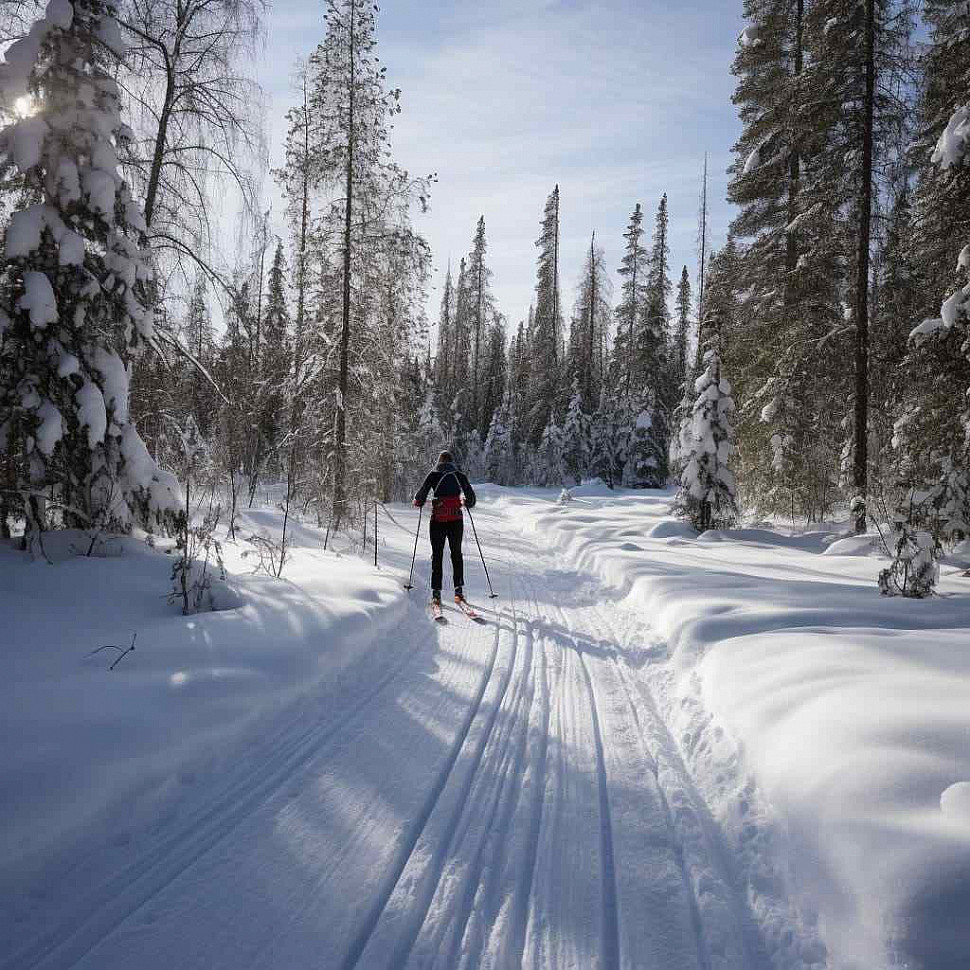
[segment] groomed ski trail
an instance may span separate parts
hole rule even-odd
[[[252,760],[161,837],[132,848],[132,858],[79,888],[79,903],[72,917],[4,958],[0,967],[170,970],[174,967],[374,970],[408,968],[634,970],[763,970],[767,966],[716,830],[638,671],[627,664],[622,644],[645,632],[638,618],[623,613],[594,580],[565,570],[500,510],[479,509],[476,523],[493,562],[499,601],[477,600],[483,625],[446,606],[444,624],[432,623],[416,589],[408,622],[399,632],[399,660],[388,670],[361,668],[332,707],[319,708],[311,722],[295,718],[253,749]]]

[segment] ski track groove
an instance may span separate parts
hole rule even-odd
[[[180,825],[180,829],[140,856],[134,864],[107,878],[98,889],[86,895],[84,913],[75,917],[68,928],[29,943],[0,966],[5,970],[27,970],[57,958],[59,966],[72,966],[86,957],[107,936],[232,833],[246,818],[269,800],[295,773],[338,741],[342,730],[360,720],[381,694],[421,649],[419,638],[415,638],[411,651],[404,652],[399,662],[368,689],[356,707],[337,722],[316,723],[279,747],[269,747],[276,767],[267,775],[265,761],[260,760],[250,770],[238,775]],[[285,726],[274,737],[287,733]]]
[[[518,656],[518,640],[513,636],[509,663],[481,736],[477,741],[471,763],[466,770],[467,778],[442,839],[433,846],[431,871],[424,881],[425,886],[416,913],[410,915],[411,929],[402,939],[391,961],[391,966],[404,966],[408,961],[428,916],[453,850],[457,846],[469,799],[479,779],[479,771],[495,732],[495,727],[513,677]],[[502,782],[493,790],[494,802],[490,814],[493,819],[501,797]],[[497,627],[495,636],[497,652],[502,627]],[[480,858],[481,844],[475,862]],[[504,754],[504,744],[498,754]],[[514,728],[514,718],[509,724]],[[471,871],[477,874],[477,866]],[[518,698],[514,702],[518,708]]]
[[[636,676],[619,654],[613,654],[613,663],[630,704],[634,722],[645,749],[653,764],[653,771],[677,852],[689,898],[698,942],[701,970],[767,970],[769,962],[762,950],[760,934],[737,885],[737,877],[720,827],[711,814],[706,802],[698,791],[678,745],[661,715],[649,685]],[[698,897],[699,885],[693,873],[694,868],[711,870],[724,892],[723,906],[730,911],[729,927],[719,926],[721,939],[713,940],[714,927],[704,919]],[[694,839],[682,832],[670,801],[670,775],[680,785],[697,828]],[[615,643],[616,631],[611,618],[602,608],[597,608],[600,626]],[[652,730],[644,723],[644,715],[650,722]]]
[[[698,959],[700,970],[712,970],[709,951],[694,885],[684,855],[684,849],[664,787],[660,782],[657,760],[653,753],[629,682],[630,674],[626,664],[622,661],[616,649],[608,659],[617,674],[617,680],[621,687],[642,747],[651,767],[668,830],[671,834],[675,857],[679,867],[690,909],[691,920],[698,949]],[[619,643],[613,624],[609,622],[602,609],[596,607],[596,632],[615,645]],[[594,687],[585,663],[594,710],[594,721],[598,724]],[[582,647],[577,643],[576,648],[582,656]],[[564,623],[569,621],[563,613]]]
[[[510,931],[501,948],[505,953],[498,966],[522,965],[524,958],[532,889],[535,883],[538,858],[539,842],[545,808],[544,787],[547,765],[548,743],[551,713],[549,683],[548,660],[544,645],[540,639],[537,653],[539,662],[540,714],[541,728],[538,733],[539,744],[537,753],[535,774],[530,787],[532,797],[529,809],[525,854],[518,876],[514,881],[512,892]],[[527,634],[535,646],[535,634],[532,624],[526,621]]]
[[[523,673],[516,679],[512,665],[513,689],[505,694],[512,699],[498,714],[507,714],[502,725],[492,733],[483,752],[483,761],[491,760],[496,763],[494,773],[497,779],[484,794],[485,811],[470,813],[464,810],[452,838],[451,849],[458,850],[469,840],[476,840],[468,865],[463,865],[460,853],[455,851],[450,854],[455,861],[446,863],[435,887],[428,913],[441,912],[442,919],[430,921],[425,917],[407,958],[421,966],[428,965],[422,954],[428,953],[431,963],[453,968],[458,964],[469,925],[476,915],[475,901],[483,889],[483,878],[489,871],[483,860],[493,845],[494,834],[503,830],[515,807],[515,795],[509,796],[509,789],[522,774],[528,714],[534,685],[529,674],[533,660],[532,644],[526,641],[521,651],[516,647],[516,662],[521,662]],[[479,768],[469,786],[468,795],[473,794],[482,776]],[[452,895],[455,902],[443,897],[452,882],[458,884]],[[513,626],[513,639],[518,644],[518,630]],[[483,820],[480,828],[476,830],[475,821],[480,816]]]
[[[603,915],[602,922],[603,944],[602,963],[604,970],[616,970],[619,966],[619,931],[613,835],[606,764],[601,726],[593,682],[581,648],[577,644],[576,651],[589,693],[590,712],[596,749],[596,761],[600,808],[600,836],[602,860],[602,899]]]
[[[769,962],[724,835],[694,781],[678,744],[662,716],[649,683],[628,664],[623,644],[646,627],[627,624],[602,605],[603,583],[576,572],[595,586],[593,600],[563,607],[563,563],[530,536],[522,536],[531,548],[509,549],[507,566],[511,612],[480,606],[496,629],[478,684],[469,676],[466,708],[430,784],[415,791],[415,811],[386,855],[386,866],[348,934],[350,944],[341,960],[339,940],[332,955],[340,970],[404,970],[409,967],[461,970],[597,966],[601,970],[647,966],[632,948],[628,922],[658,917],[638,906],[620,850],[632,846],[629,805],[630,750],[652,776],[647,793],[658,823],[670,834],[667,872],[683,881],[683,901],[678,903],[685,957],[696,944],[698,970],[766,970]],[[286,784],[348,739],[392,686],[423,655],[438,661],[443,636],[459,662],[484,651],[488,638],[474,621],[428,629],[408,610],[409,645],[393,665],[358,692],[349,692],[337,709],[316,710],[310,726],[302,730],[302,704],[258,745],[258,755],[188,813],[172,831],[127,865],[108,870],[59,925],[0,961],[0,970],[74,966],[252,817]],[[587,915],[592,941],[599,903],[599,953],[584,955],[556,936],[557,920]],[[582,870],[568,854],[588,852],[589,883],[577,878],[575,893],[560,889]],[[262,958],[291,927],[278,928],[260,949]],[[504,518],[488,538],[500,546],[509,522]],[[364,659],[355,671],[368,671],[379,662]],[[516,608],[515,589],[523,596],[523,613]],[[619,606],[624,616],[635,620],[637,611]],[[321,902],[308,896],[301,912]],[[588,794],[578,787],[588,777]]]
[[[657,789],[666,819],[666,823],[672,834],[676,857],[687,894],[690,907],[691,921],[694,928],[698,949],[698,959],[701,970],[712,970],[710,952],[697,898],[695,886],[688,867],[681,838],[677,830],[667,795],[660,781],[656,759],[652,757],[654,777],[657,781]],[[627,677],[628,675],[618,658],[614,657],[613,662],[618,674],[618,679],[622,686],[628,701],[637,732],[644,746],[649,750],[648,742]]]
[[[524,714],[519,720],[513,767],[503,778],[503,788],[513,787],[499,813],[496,802],[496,818],[480,841],[481,850],[476,857],[477,881],[468,880],[465,903],[459,911],[460,920],[447,955],[434,963],[448,970],[486,966],[509,967],[522,962],[521,942],[524,937],[527,906],[533,871],[529,849],[535,846],[537,829],[534,820],[537,810],[541,811],[542,798],[535,794],[544,774],[545,728],[538,736],[539,767],[536,771],[529,741],[535,734],[533,715],[539,690],[540,719],[545,723],[548,707],[545,701],[545,655],[537,648],[531,624],[519,618],[510,584],[512,617],[517,633],[521,625],[527,660],[522,666],[525,680],[520,707]],[[506,903],[511,911],[511,931],[497,938],[502,949],[513,951],[496,960],[492,954],[491,942]],[[518,822],[520,811],[525,812],[525,851],[520,858],[510,859],[508,851],[523,827]],[[523,806],[523,793],[527,789],[530,800]],[[487,862],[481,862],[486,851],[489,857]]]
[[[489,661],[481,679],[478,691],[462,724],[447,760],[429,793],[422,810],[414,821],[405,843],[361,927],[353,941],[341,966],[345,970],[354,970],[380,920],[382,914],[389,901],[400,878],[404,871],[425,826],[428,822],[458,760],[473,723],[478,713],[493,672],[498,652],[500,631],[497,627]]]

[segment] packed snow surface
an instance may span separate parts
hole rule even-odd
[[[838,536],[754,528],[697,535],[669,517],[669,493],[613,491],[589,482],[558,503],[559,490],[480,488],[475,520],[498,598],[490,601],[474,543],[466,544],[467,591],[481,614],[477,623],[447,605],[441,624],[427,614],[427,539],[421,539],[413,593],[403,592],[418,513],[394,507],[380,517],[379,570],[372,567],[373,546],[322,551],[322,531],[297,523],[292,557],[282,581],[251,573],[255,552],[244,536],[280,529],[277,512],[246,512],[237,539],[223,543],[231,576],[220,612],[184,617],[164,600],[172,556],[139,543],[75,533],[46,537],[47,564],[0,544],[0,595],[7,648],[0,690],[0,968],[158,968],[645,968],[649,970],[965,970],[970,956],[970,709],[969,582],[945,566],[938,599],[915,602],[879,598],[873,554],[820,555]],[[107,669],[136,636],[135,650]]]

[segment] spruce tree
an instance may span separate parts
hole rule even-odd
[[[120,118],[119,91],[113,76],[122,47],[115,4],[108,0],[54,0],[26,37],[12,44],[0,69],[0,97],[11,118],[16,100],[28,93],[36,106],[35,114],[12,121],[0,134],[0,143],[22,178],[22,203],[7,225],[0,302],[0,451],[16,470],[18,514],[25,516],[30,532],[56,523],[45,507],[48,503],[65,525],[125,532],[137,522],[148,528],[171,520],[180,507],[177,483],[150,456],[129,415],[129,368],[153,337],[152,273],[145,247],[145,222],[126,182],[119,175],[118,148],[131,134]]]
[[[399,91],[386,89],[385,71],[376,55],[376,8],[366,0],[326,0],[326,36],[309,61],[312,152],[317,184],[331,192],[322,223],[329,236],[339,242],[340,305],[337,344],[331,502],[334,527],[339,528],[347,510],[349,447],[347,413],[360,405],[359,385],[351,380],[351,360],[364,341],[367,290],[380,274],[379,261],[395,247],[410,243],[408,205],[414,191],[414,181],[392,160],[389,142],[390,121],[399,110]],[[427,180],[418,183],[417,194],[424,203]],[[362,421],[368,414],[358,409],[356,413]]]
[[[744,297],[743,324],[734,329],[723,355],[742,400],[747,401],[738,429],[745,461],[741,476],[750,497],[768,512],[796,506],[806,512],[816,502],[819,476],[830,481],[838,476],[841,414],[832,408],[832,400],[846,400],[850,375],[842,363],[846,350],[830,335],[844,327],[839,307],[844,274],[842,201],[832,195],[830,179],[823,175],[825,151],[838,112],[831,103],[816,100],[807,75],[806,6],[804,0],[746,0],[746,23],[732,70],[738,80],[734,96],[743,126],[735,151],[728,197],[740,210],[731,227],[731,236],[739,241],[733,286]],[[707,292],[699,320],[707,319]],[[698,362],[704,349],[704,340],[698,343]],[[820,441],[829,444],[825,453],[818,446]]]
[[[492,274],[485,262],[487,247],[484,216],[480,216],[466,266],[467,310],[470,318],[471,352],[468,420],[471,426],[479,431],[483,439],[487,432],[490,413],[486,415],[483,409],[483,384],[485,380],[484,354],[489,324],[495,313],[494,300],[491,293],[490,284]]]
[[[734,448],[734,427],[735,409],[730,383],[723,374],[719,354],[715,348],[704,354],[705,369],[695,384],[695,400],[690,421],[684,424],[680,431],[679,449],[684,465],[675,507],[699,532],[728,527],[734,523],[738,514],[734,473],[728,467]]]
[[[618,272],[622,280],[621,299],[615,310],[617,325],[617,333],[614,348],[616,362],[615,375],[627,396],[631,395],[634,370],[633,358],[636,345],[636,331],[643,314],[647,298],[648,268],[648,252],[643,243],[642,212],[641,206],[637,202],[624,235],[625,245],[624,255]]]
[[[595,232],[587,254],[574,308],[570,331],[569,351],[565,371],[571,381],[571,385],[579,388],[584,412],[591,416],[599,400],[607,369],[606,346],[610,320],[611,283],[606,268],[603,251],[595,245]]]
[[[559,270],[560,214],[559,188],[557,184],[545,205],[538,239],[535,244],[539,250],[537,266],[536,301],[530,334],[533,367],[529,385],[529,438],[534,444],[538,444],[550,420],[554,420],[560,394],[562,323]]]
[[[838,239],[841,263],[845,268],[845,304],[849,307],[853,346],[851,434],[847,463],[851,468],[855,529],[863,532],[867,525],[870,357],[873,214],[879,199],[876,177],[903,136],[908,107],[895,91],[903,89],[909,38],[912,26],[909,0],[817,0],[806,11],[806,43],[811,56],[805,73],[811,104],[820,106],[819,120],[826,139],[817,157],[820,196],[830,208],[838,208],[844,219],[844,231]]]

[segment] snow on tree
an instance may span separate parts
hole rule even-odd
[[[321,309],[333,331],[334,379],[330,388],[334,419],[330,479],[334,529],[349,512],[348,487],[365,479],[364,467],[375,452],[388,455],[378,438],[388,433],[387,411],[393,403],[381,378],[395,378],[407,355],[407,340],[422,322],[413,308],[423,306],[423,298],[413,299],[426,283],[428,254],[426,245],[410,228],[410,202],[426,203],[430,179],[414,179],[394,162],[389,142],[393,118],[400,111],[399,90],[387,88],[385,71],[376,53],[376,7],[367,0],[326,0],[326,35],[309,60],[308,72],[311,154],[314,188],[327,193],[319,226],[335,250],[339,307],[329,286],[322,288]]]
[[[537,265],[536,302],[528,333],[532,356],[527,405],[528,437],[532,444],[538,445],[546,427],[556,416],[561,390],[561,346],[563,333],[560,288],[560,195],[557,184],[544,207],[539,236],[535,246],[539,249]]]
[[[901,475],[913,495],[919,491],[920,501],[911,500],[894,516],[893,564],[878,577],[883,594],[928,595],[937,577],[935,560],[942,543],[970,535],[970,386],[970,245],[965,245],[956,259],[957,287],[942,302],[939,316],[925,320],[911,331],[907,399],[893,435]],[[962,5],[935,1],[927,4],[927,17],[933,28],[921,113],[928,129],[940,131],[916,195],[921,210],[916,221],[931,228],[931,237],[923,246],[938,255],[941,244],[952,243],[952,233],[967,211],[966,190],[970,169],[970,103],[960,104],[967,96],[965,82],[970,76],[970,62],[963,44],[953,44],[954,38],[966,38],[970,25],[970,12]],[[924,255],[925,274],[932,280],[937,260]],[[950,115],[943,106],[948,98]]]
[[[878,579],[879,591],[886,596],[900,595],[909,598],[924,598],[931,595],[939,577],[939,566],[937,562],[937,545],[932,533],[914,528],[913,523],[901,512],[896,515],[892,534],[888,542],[889,550],[893,557],[891,565],[880,572]]]
[[[572,393],[561,431],[561,450],[562,462],[565,472],[579,484],[588,474],[592,448],[590,419],[584,410],[584,396],[577,380],[574,384]]]
[[[0,448],[18,467],[19,512],[35,530],[50,525],[41,494],[52,495],[63,524],[126,532],[136,523],[149,528],[171,521],[181,505],[177,480],[153,461],[129,416],[129,378],[131,365],[153,337],[153,314],[150,303],[153,275],[145,248],[145,222],[140,208],[119,172],[119,147],[131,134],[120,118],[119,89],[111,73],[123,49],[113,0],[53,0],[26,37],[12,44],[0,69],[0,99],[10,113],[16,100],[29,93],[36,113],[12,121],[0,134],[0,146],[23,178],[23,206],[12,215],[6,234],[0,300]]]
[[[642,242],[643,232],[643,215],[641,206],[637,202],[624,235],[626,249],[618,272],[623,281],[620,302],[615,309],[617,324],[617,336],[614,350],[617,363],[616,374],[626,396],[631,395],[634,370],[633,356],[637,341],[637,328],[647,301],[648,263],[648,253]]]
[[[646,403],[639,407],[632,406],[628,413],[628,423],[626,457],[623,475],[624,484],[630,486],[658,488],[666,484],[667,476],[666,445],[655,425],[656,410]]]
[[[571,388],[578,386],[581,392],[584,412],[591,414],[597,405],[606,376],[606,349],[611,313],[612,286],[606,268],[603,250],[596,246],[594,232],[587,254],[579,286],[571,323],[569,345],[564,378],[568,378]]]
[[[684,265],[678,286],[676,302],[677,324],[671,345],[671,356],[672,386],[677,395],[682,394],[688,371],[688,345],[691,326],[692,294],[690,279],[687,266]]]
[[[626,416],[628,410],[619,388],[608,392],[604,389],[599,406],[593,417],[591,434],[592,450],[591,466],[593,474],[599,476],[611,488],[622,482],[624,468],[626,464],[630,434]]]
[[[514,465],[515,456],[510,425],[511,400],[507,392],[502,404],[493,414],[485,444],[484,459],[486,477],[488,481],[499,484],[510,485],[515,483]]]
[[[722,374],[720,358],[716,350],[709,350],[705,356],[705,370],[695,383],[696,397],[690,422],[683,425],[680,434],[679,450],[684,466],[675,507],[679,515],[688,520],[698,531],[731,526],[738,516],[735,477],[728,465],[734,446],[734,423],[736,412],[730,383]]]

